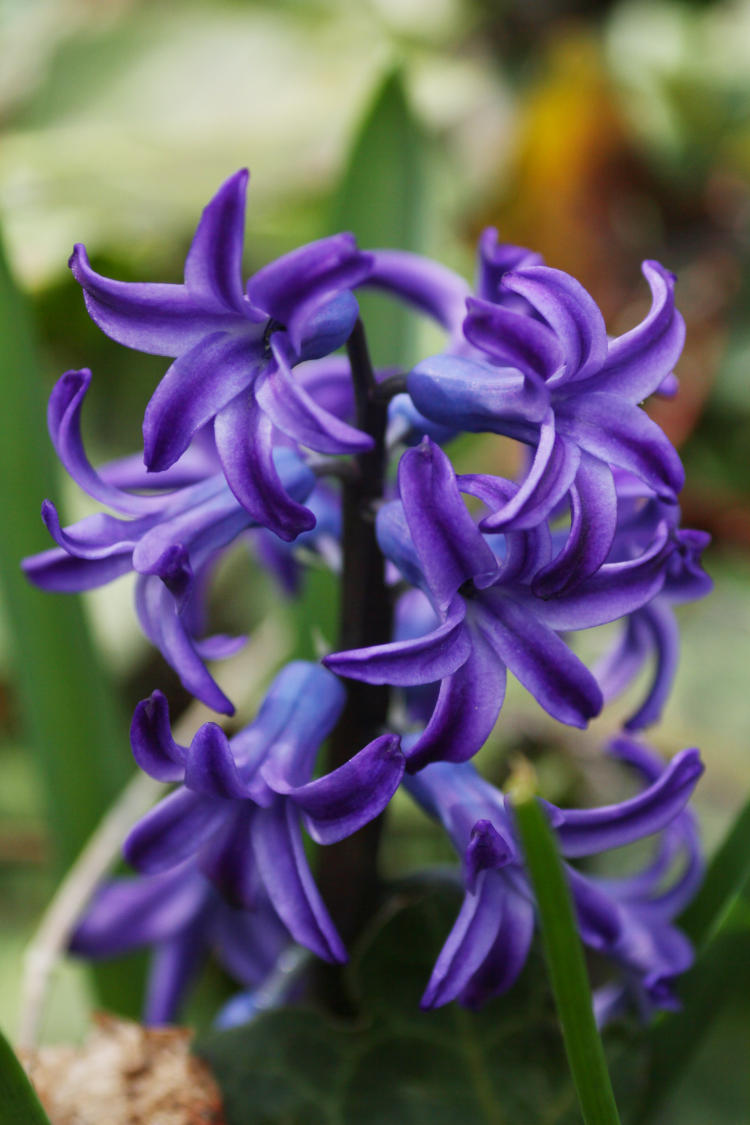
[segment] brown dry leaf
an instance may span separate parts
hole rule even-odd
[[[206,1065],[188,1052],[192,1031],[181,1028],[148,1028],[100,1012],[94,1017],[95,1027],[82,1047],[52,1046],[21,1053],[22,1060],[53,1125],[219,1125],[224,1125],[221,1095]]]

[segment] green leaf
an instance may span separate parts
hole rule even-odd
[[[343,176],[332,207],[331,229],[353,231],[363,249],[392,248],[423,252],[426,248],[429,227],[426,183],[428,174],[428,146],[424,133],[409,107],[400,71],[393,71],[387,75],[378,88],[354,139]],[[407,367],[414,359],[416,320],[408,309],[380,294],[361,292],[358,296],[371,354],[376,365],[399,363]]]
[[[750,987],[750,907],[741,897],[725,917],[722,925],[699,955],[692,969],[681,978],[678,987],[681,1009],[657,1020],[650,1033],[651,1054],[647,1078],[637,1120],[640,1125],[659,1120],[655,1115],[661,1108],[674,1088],[688,1072],[691,1061],[717,1015],[731,999],[748,994]]]
[[[580,1118],[540,956],[532,951],[526,971],[509,994],[472,1013],[453,1003],[436,1011],[422,1012],[418,1005],[438,953],[456,917],[461,902],[454,890],[441,889],[393,904],[378,929],[368,935],[349,968],[352,987],[361,1000],[357,1022],[348,1025],[319,1012],[300,1008],[266,1012],[249,1025],[203,1037],[196,1049],[210,1064],[223,1092],[227,1125],[408,1125],[453,1125],[457,1122],[479,1125],[578,1125]],[[636,1051],[628,1052],[625,1060],[630,1069],[621,1076],[628,1087],[638,1085],[631,1065],[641,1063]],[[622,1040],[614,1035],[611,1046],[622,1054]]]
[[[701,947],[717,929],[734,902],[750,879],[750,801],[749,799],[734,821],[726,836],[712,858],[700,890],[679,921],[679,925],[691,939],[696,947]]]
[[[570,1067],[586,1125],[617,1125],[619,1119],[602,1043],[595,1022],[588,976],[569,891],[554,836],[540,807],[532,795],[516,802],[515,808],[527,865],[537,900],[543,942]]]
[[[51,595],[33,588],[26,580],[19,565],[23,556],[51,545],[38,513],[43,499],[57,493],[53,455],[45,424],[45,404],[37,350],[27,306],[14,284],[0,250],[0,337],[3,341],[0,377],[0,498],[5,516],[0,542],[0,565],[4,606],[13,639],[14,668],[27,740],[37,753],[47,792],[47,803],[58,871],[68,866],[129,774],[126,723],[117,711],[100,660],[96,659],[78,599],[64,595]]]
[[[0,505],[5,517],[0,542],[0,588],[9,634],[14,639],[11,654],[23,741],[35,754],[46,803],[54,867],[60,875],[71,863],[132,771],[125,716],[120,714],[109,683],[94,650],[78,597],[45,593],[30,586],[19,567],[23,556],[51,546],[39,514],[42,499],[57,494],[55,462],[45,423],[45,398],[35,337],[26,301],[14,284],[0,246],[0,338],[4,341],[0,358]],[[109,980],[105,998],[121,1011],[130,1012],[134,992],[131,978],[102,969],[96,978]]]
[[[0,1031],[0,1125],[51,1125],[24,1070],[6,1039]]]

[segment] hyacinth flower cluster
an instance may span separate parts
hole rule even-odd
[[[69,263],[94,322],[120,345],[173,359],[144,410],[142,451],[94,469],[81,439],[81,410],[93,376],[86,369],[66,372],[51,393],[49,434],[64,468],[87,494],[108,509],[64,528],[53,503],[44,501],[42,517],[56,545],[24,563],[29,579],[48,591],[86,591],[132,572],[140,626],[191,694],[221,715],[235,711],[209,664],[236,653],[245,638],[205,634],[212,573],[227,551],[243,541],[278,581],[279,597],[296,595],[312,552],[340,577],[340,641],[316,663],[295,660],[276,673],[253,722],[229,735],[215,722],[203,724],[186,747],[173,738],[167,700],[159,690],[137,706],[130,732],[138,767],[173,788],[129,833],[123,853],[138,874],[103,886],[77,928],[72,948],[89,957],[106,957],[143,945],[154,950],[144,1017],[155,1024],[175,1019],[202,959],[211,951],[244,989],[260,988],[291,946],[338,964],[379,900],[375,855],[387,805],[400,789],[445,830],[461,861],[462,906],[425,985],[425,1008],[456,1000],[473,1008],[510,989],[528,960],[538,915],[509,799],[478,770],[475,759],[500,720],[509,672],[556,722],[581,729],[637,679],[642,694],[605,750],[641,787],[633,797],[597,808],[568,809],[541,802],[562,852],[582,942],[609,965],[609,981],[596,996],[601,1021],[633,1004],[642,1015],[676,1004],[673,982],[692,962],[690,943],[674,923],[701,881],[702,859],[689,799],[703,769],[697,749],[685,749],[666,764],[641,738],[662,713],[677,666],[679,639],[673,605],[702,597],[711,587],[700,560],[708,536],[681,527],[678,500],[684,473],[676,451],[642,405],[651,394],[673,395],[685,327],[674,302],[674,276],[656,262],[643,263],[652,308],[632,330],[610,339],[595,301],[576,280],[488,230],[480,237],[476,287],[430,259],[397,250],[359,249],[349,233],[323,238],[266,265],[243,285],[245,171],[225,182],[203,212],[187,256],[183,284],[125,283],[98,274],[79,245]],[[366,288],[379,290],[445,329],[444,350],[406,370],[373,371],[356,296]],[[465,432],[490,434],[518,455],[518,476],[455,472],[450,441]],[[610,879],[577,863],[647,838],[652,852],[637,872]],[[576,632],[617,623],[611,649],[592,667],[576,651]]]

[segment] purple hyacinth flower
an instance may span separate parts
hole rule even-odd
[[[23,567],[30,580],[43,589],[58,592],[78,592],[101,586],[133,570],[138,575],[135,594],[138,616],[144,632],[178,674],[186,689],[217,711],[232,714],[233,707],[206,668],[205,661],[228,656],[244,643],[244,638],[217,636],[202,638],[206,579],[222,551],[257,522],[236,498],[227,485],[211,442],[207,436],[172,468],[163,473],[149,473],[133,458],[115,462],[96,472],[85,455],[80,430],[81,409],[92,378],[88,370],[66,372],[53,389],[47,414],[52,442],[66,470],[85,492],[127,518],[98,513],[62,529],[55,505],[45,500],[41,516],[58,547],[24,560]],[[299,508],[315,485],[315,477],[292,449],[281,447],[274,452],[275,471],[289,503]]]
[[[611,745],[610,752],[637,768],[650,784],[631,800],[592,810],[566,810],[544,803],[564,858],[591,856],[661,833],[657,855],[639,874],[618,881],[585,875],[565,864],[583,944],[615,963],[631,991],[636,988],[655,1008],[672,1006],[671,980],[691,964],[690,944],[670,922],[695,891],[701,870],[692,821],[684,808],[703,769],[697,750],[683,750],[663,769],[653,752],[622,738]],[[434,763],[405,782],[417,802],[443,824],[462,860],[466,894],[457,920],[440,954],[422,1000],[422,1007],[436,1007],[456,999],[472,1008],[510,989],[524,965],[535,930],[534,892],[526,874],[511,808],[504,795],[483,779],[470,763]],[[664,890],[664,881],[677,857],[683,859],[684,871]]]
[[[680,459],[661,429],[639,408],[639,402],[662,387],[680,354],[684,340],[684,322],[674,306],[674,276],[650,260],[642,268],[652,291],[652,309],[639,326],[610,341],[598,306],[578,282],[561,271],[538,265],[499,271],[498,292],[521,298],[531,311],[509,308],[505,300],[469,298],[463,332],[474,354],[443,354],[422,362],[408,375],[407,386],[415,408],[436,423],[504,434],[527,444],[533,452],[525,481],[510,502],[497,503],[482,528],[495,531],[527,527],[548,515],[564,496],[569,495],[571,522],[569,541],[544,578],[546,593],[563,592],[596,571],[608,554],[615,532],[617,506],[611,468],[617,467],[635,474],[662,498],[673,502],[685,479]]]
[[[188,748],[176,744],[171,736],[167,701],[158,691],[136,708],[131,729],[132,748],[139,766],[156,779],[182,783],[139,822],[127,837],[124,850],[127,860],[143,874],[159,874],[195,855],[200,869],[232,904],[252,910],[261,886],[294,939],[327,961],[345,961],[346,952],[317,890],[304,855],[300,821],[318,844],[329,844],[347,837],[381,813],[400,783],[405,766],[397,735],[384,735],[375,739],[339,768],[315,781],[311,779],[319,746],[334,727],[344,704],[345,691],[335,677],[319,666],[299,661],[287,665],[271,684],[256,720],[230,739],[212,722],[200,727]]]
[[[290,942],[289,934],[261,889],[253,911],[237,910],[225,902],[190,859],[171,870],[156,875],[114,879],[101,887],[77,927],[70,944],[71,952],[94,959],[112,958],[146,946],[153,949],[142,1018],[147,1025],[162,1025],[176,1020],[188,989],[207,956],[213,953],[227,972],[243,986],[257,986],[266,980]]]
[[[533,577],[549,560],[551,541],[547,525],[506,535],[507,550],[501,564],[464,505],[458,486],[476,491],[476,480],[458,482],[447,456],[427,438],[419,447],[406,451],[399,465],[400,502],[386,504],[377,515],[377,534],[381,548],[411,584],[421,588],[430,600],[439,624],[428,634],[379,646],[330,654],[323,663],[339,674],[370,683],[385,683],[404,687],[441,682],[435,709],[425,730],[407,755],[410,772],[435,760],[464,761],[482,747],[502,707],[507,667],[554,718],[581,728],[600,710],[603,696],[593,676],[557,634],[613,621],[649,602],[663,585],[667,560],[675,547],[662,527],[647,550],[634,559],[606,565],[573,592],[544,600],[533,591]]]
[[[300,444],[330,455],[370,449],[371,439],[321,407],[292,374],[295,364],[334,352],[349,336],[359,311],[350,290],[367,278],[373,259],[359,251],[351,234],[338,234],[301,247],[257,271],[244,290],[241,274],[247,173],[243,170],[228,178],[205,209],[187,255],[183,284],[126,283],[102,277],[90,267],[84,246],[77,245],[69,264],[84,291],[88,313],[104,332],[120,343],[146,353],[176,357],[147,406],[143,424],[145,464],[150,471],[165,471],[182,456],[197,431],[214,418],[218,454],[231,489],[250,514],[283,537],[290,538],[312,526],[311,517],[290,506],[272,465],[272,439],[274,426]]]

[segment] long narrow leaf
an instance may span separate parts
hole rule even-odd
[[[363,249],[392,247],[419,252],[425,250],[428,231],[426,182],[428,163],[428,147],[423,131],[410,109],[400,73],[396,70],[387,75],[377,90],[354,139],[345,170],[332,209],[332,229],[353,231]],[[412,358],[414,318],[408,309],[378,294],[362,293],[359,298],[371,353],[376,364],[397,362],[407,366]]]
[[[54,461],[45,424],[45,405],[37,351],[27,306],[13,282],[0,249],[0,497],[4,528],[0,540],[0,571],[4,606],[12,640],[11,655],[27,744],[36,752],[45,787],[56,865],[59,872],[69,865],[129,773],[125,719],[118,716],[107,681],[95,656],[79,602],[71,596],[46,594],[30,586],[18,567],[23,556],[51,545],[39,517],[41,500],[56,493]]]
[[[4,1036],[0,1032],[0,1125],[51,1125],[24,1070]]]
[[[541,809],[532,796],[516,797],[515,808],[526,860],[537,901],[543,942],[568,1060],[586,1125],[618,1125],[619,1118],[601,1040],[595,1023],[590,988],[581,944],[576,925],[570,896],[555,840]]]
[[[718,927],[733,901],[750,879],[750,799],[737,816],[719,848],[713,855],[700,891],[680,919],[679,925],[688,935],[696,947],[700,947]]]
[[[17,711],[24,743],[35,754],[49,828],[53,868],[58,875],[68,868],[131,772],[126,717],[120,713],[105,674],[95,654],[79,598],[45,593],[29,585],[19,567],[21,557],[51,546],[39,514],[42,499],[57,495],[56,469],[45,423],[45,398],[30,313],[11,276],[0,245],[0,509],[3,513],[3,529],[0,538],[0,591],[11,640],[10,655],[18,702]],[[136,1014],[142,974],[136,968],[101,966],[94,972],[102,1000],[124,1014]]]

